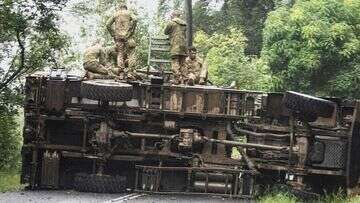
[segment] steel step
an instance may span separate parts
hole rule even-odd
[[[151,43],[152,47],[154,45],[159,45],[157,46],[162,45],[168,45],[169,46],[170,45],[170,41],[165,40],[167,41],[156,41],[152,40]]]
[[[171,60],[157,59],[150,59],[150,62],[159,63],[171,63]]]
[[[170,50],[170,47],[151,47],[151,51],[167,52],[171,51]]]

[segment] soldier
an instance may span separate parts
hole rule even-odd
[[[183,79],[181,74],[184,63],[186,56],[186,23],[181,19],[180,18],[180,13],[178,12],[174,12],[171,16],[171,20],[167,25],[165,29],[165,34],[169,36],[170,40],[171,65],[174,76],[174,81],[172,81],[176,84],[183,83]]]
[[[86,76],[89,79],[102,78],[105,76],[109,74],[108,70],[106,67],[106,54],[104,49],[103,49],[101,40],[96,40],[92,45],[85,50],[84,57],[83,62],[84,60],[83,66],[86,71],[87,71]]]
[[[121,3],[118,10],[116,12],[108,21],[106,25],[109,32],[114,39],[116,44],[117,58],[117,65],[120,71],[120,78],[124,78],[128,72],[126,64],[126,61],[128,57],[127,53],[127,49],[129,49],[129,43],[132,39],[134,34],[137,22],[136,17],[133,13],[129,11],[124,3]],[[113,24],[115,24],[113,29]]]
[[[185,61],[185,66],[183,72],[183,77],[184,77],[187,84],[190,85],[198,84],[203,85],[206,83],[207,77],[208,68],[206,62],[205,64],[204,60],[197,56],[197,51],[195,47],[190,47],[188,51],[188,56]]]

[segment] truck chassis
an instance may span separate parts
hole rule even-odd
[[[26,78],[26,85],[24,139],[21,183],[29,184],[30,189],[45,188],[74,188],[81,191],[98,192],[120,192],[129,189],[140,192],[167,194],[209,194],[233,197],[252,198],[269,185],[280,183],[285,184],[297,191],[313,193],[323,189],[332,190],[342,187],[349,193],[354,192],[357,185],[359,174],[358,158],[359,154],[359,103],[355,101],[346,101],[333,98],[322,99],[293,92],[279,93],[269,93],[203,86],[170,85],[156,77],[146,82],[121,83],[116,81],[106,80],[83,81],[79,77],[61,74],[54,75],[33,75]],[[238,152],[241,156],[234,158],[234,152]]]

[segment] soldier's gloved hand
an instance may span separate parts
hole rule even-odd
[[[205,79],[204,78],[200,78],[199,83],[201,85],[205,85]]]

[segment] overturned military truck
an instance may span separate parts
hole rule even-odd
[[[358,101],[351,101],[334,98],[318,98],[294,92],[278,93],[269,93],[222,88],[206,85],[173,85],[169,83],[169,74],[164,71],[152,73],[153,63],[166,63],[167,61],[150,58],[155,51],[168,50],[161,46],[168,45],[167,39],[150,39],[150,48],[148,69],[143,73],[147,76],[140,81],[86,80],[82,77],[67,74],[64,70],[56,70],[46,74],[34,74],[26,77],[24,111],[25,119],[23,135],[21,182],[29,185],[30,189],[48,188],[52,189],[73,188],[80,191],[115,193],[127,190],[163,194],[206,194],[236,197],[251,198],[271,185],[284,183],[294,191],[303,194],[311,194],[343,188],[349,193],[356,192],[359,176],[360,137],[359,133],[360,105]],[[191,46],[191,0],[186,3],[188,20],[188,45]]]
[[[250,197],[254,194],[255,170],[246,167],[246,162],[231,158],[233,147],[249,147],[259,149],[286,150],[286,147],[234,142],[232,124],[242,118],[254,115],[260,107],[263,92],[250,92],[206,86],[169,85],[157,77],[147,82],[122,83],[111,80],[93,80],[83,81],[79,78],[54,72],[49,75],[35,75],[27,77],[26,84],[25,122],[23,154],[22,183],[30,183],[30,188],[74,188],[81,191],[102,192],[122,192],[126,187],[136,191],[160,193],[207,193],[240,197]]]
[[[208,86],[171,85],[159,77],[140,82],[123,83],[112,80],[92,80],[84,81],[78,77],[65,74],[61,71],[56,71],[49,74],[27,76],[26,85],[24,139],[21,183],[28,183],[30,188],[74,188],[80,191],[99,192],[123,192],[126,188],[134,191],[167,194],[211,194],[225,196],[251,198],[268,185],[283,183],[298,191],[317,192],[345,187],[350,193],[357,185],[359,173],[359,102],[332,98],[322,99],[294,92],[278,93],[254,92]],[[234,152],[239,152],[239,157],[234,156]]]

